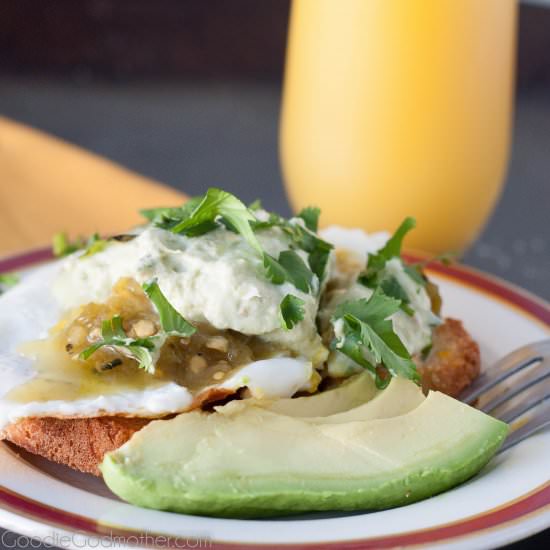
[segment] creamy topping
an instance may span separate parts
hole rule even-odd
[[[187,237],[154,227],[147,227],[132,240],[124,243],[113,242],[103,251],[84,259],[72,255],[65,261],[54,287],[54,293],[64,307],[72,307],[91,302],[102,302],[107,299],[114,284],[122,277],[132,277],[140,283],[155,278],[168,301],[190,322],[207,323],[218,329],[230,329],[244,334],[261,336],[265,341],[275,343],[318,364],[325,359],[326,353],[315,327],[315,319],[318,307],[318,293],[305,294],[289,283],[275,285],[265,277],[261,258],[241,236],[225,229],[218,229],[198,237]],[[289,331],[282,329],[280,319],[280,303],[289,292],[304,301],[304,319]],[[262,246],[271,256],[278,256],[281,251],[289,249],[289,240],[278,227],[256,233]],[[296,250],[305,261],[308,257],[304,251]]]

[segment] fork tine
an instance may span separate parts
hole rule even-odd
[[[535,411],[535,412],[527,422],[512,432],[508,437],[499,451],[502,452],[522,441],[534,433],[547,426],[550,426],[550,399],[546,399]]]
[[[527,392],[521,394],[516,397],[509,400],[495,409],[494,416],[507,423],[510,423],[532,409],[550,398],[550,380],[533,385]]]
[[[545,340],[540,342],[529,344],[520,348],[509,354],[500,360],[487,371],[482,373],[470,387],[459,396],[460,400],[468,404],[475,402],[481,395],[512,375],[536,363],[542,362],[545,356],[550,356],[550,340]]]
[[[546,386],[543,382],[550,377],[550,368],[543,362],[537,366],[533,373],[529,373],[530,375],[508,387],[504,387],[502,392],[488,402],[479,407],[483,412],[490,413],[499,406],[511,400],[518,395],[537,385]],[[500,417],[500,414],[496,415]]]

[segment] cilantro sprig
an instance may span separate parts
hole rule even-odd
[[[393,258],[400,256],[403,241],[406,234],[416,226],[416,222],[414,218],[408,217],[401,224],[382,249],[373,254],[368,255],[366,270],[360,276],[358,281],[370,288],[376,288],[380,283],[381,279],[384,275],[383,271],[387,262]]]
[[[387,262],[394,258],[400,258],[403,241],[407,233],[416,226],[416,222],[414,218],[407,217],[401,224],[382,249],[373,254],[368,254],[366,269],[358,276],[358,282],[371,289],[381,288],[387,296],[393,297],[401,303],[400,307],[406,314],[410,316],[414,315],[414,311],[410,305],[410,299],[396,277],[388,274],[385,269]],[[404,266],[405,272],[418,284],[424,285],[421,273],[411,266]]]
[[[280,305],[280,315],[282,328],[286,330],[291,330],[298,323],[303,320],[305,313],[304,307],[305,303],[303,300],[291,294],[287,294],[282,301]]]
[[[180,207],[164,207],[140,210],[140,214],[156,226],[169,230],[183,220],[188,218],[191,213],[198,205],[200,203],[201,197],[195,197],[190,199]]]
[[[220,218],[224,222],[233,230],[241,234],[256,251],[263,255],[263,250],[252,229],[250,223],[256,219],[252,212],[247,208],[245,204],[232,194],[217,188],[210,188],[196,207],[190,213],[187,218],[182,220],[171,228],[171,232],[187,234],[191,229],[197,232],[197,228],[208,231],[217,227],[216,221]]]
[[[332,349],[339,350],[361,366],[371,371],[376,376],[376,383],[378,387],[384,387],[389,381],[389,377],[382,377],[378,368],[381,365],[386,368],[391,376],[398,376],[412,380],[418,383],[420,379],[419,375],[409,353],[394,330],[392,323],[389,317],[400,309],[401,301],[385,295],[378,287],[368,300],[362,299],[344,302],[338,306],[331,321],[334,327],[341,324],[336,336],[331,344]]]

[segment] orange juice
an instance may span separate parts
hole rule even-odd
[[[433,252],[465,249],[477,236],[496,202],[505,173],[509,147],[513,89],[516,13],[516,0],[294,0],[292,7],[281,122],[281,160],[287,192],[295,210],[314,203],[322,208],[322,225],[334,224],[363,227],[367,230],[394,229],[406,215],[416,216],[419,225],[406,241],[409,246]]]

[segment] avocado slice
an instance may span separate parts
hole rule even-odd
[[[358,406],[345,411],[327,416],[320,416],[302,419],[308,422],[317,423],[344,423],[348,422],[390,418],[408,413],[420,405],[426,398],[420,387],[410,380],[398,377],[394,377],[386,389],[382,391],[378,391],[369,401]]]
[[[371,373],[364,372],[347,379],[335,388],[314,395],[294,398],[284,398],[273,401],[258,400],[257,404],[273,412],[295,417],[306,417],[327,416],[346,411],[367,402],[379,393]]]
[[[293,399],[282,399],[266,404],[265,400],[235,400],[215,410],[224,414],[235,414],[239,411],[251,406],[258,406],[276,413],[299,418],[309,423],[342,423],[360,420],[387,418],[404,414],[412,410],[421,404],[425,398],[421,388],[410,380],[397,377],[392,379],[388,387],[382,391],[374,389],[374,381],[371,375],[367,374],[368,379],[372,381],[372,386],[364,383],[363,374],[353,382],[346,386],[309,397]],[[338,411],[344,407],[344,396],[348,396],[353,404],[349,410]],[[361,400],[363,404],[355,405],[361,396],[356,393],[360,388],[373,391],[367,391]],[[323,400],[323,395],[332,398]],[[309,416],[316,412],[319,416]],[[297,406],[293,406],[295,401]]]
[[[261,517],[329,510],[347,511],[388,508],[413,502],[442,492],[470,478],[482,468],[499,448],[508,433],[508,425],[439,392],[431,392],[421,404],[408,413],[390,418],[359,420],[342,423],[319,422],[277,414],[257,406],[220,408],[218,412],[209,414],[197,411],[180,415],[172,420],[152,422],[118,450],[106,455],[101,468],[105,481],[114,493],[130,503],[151,508],[187,513],[227,517]]]

